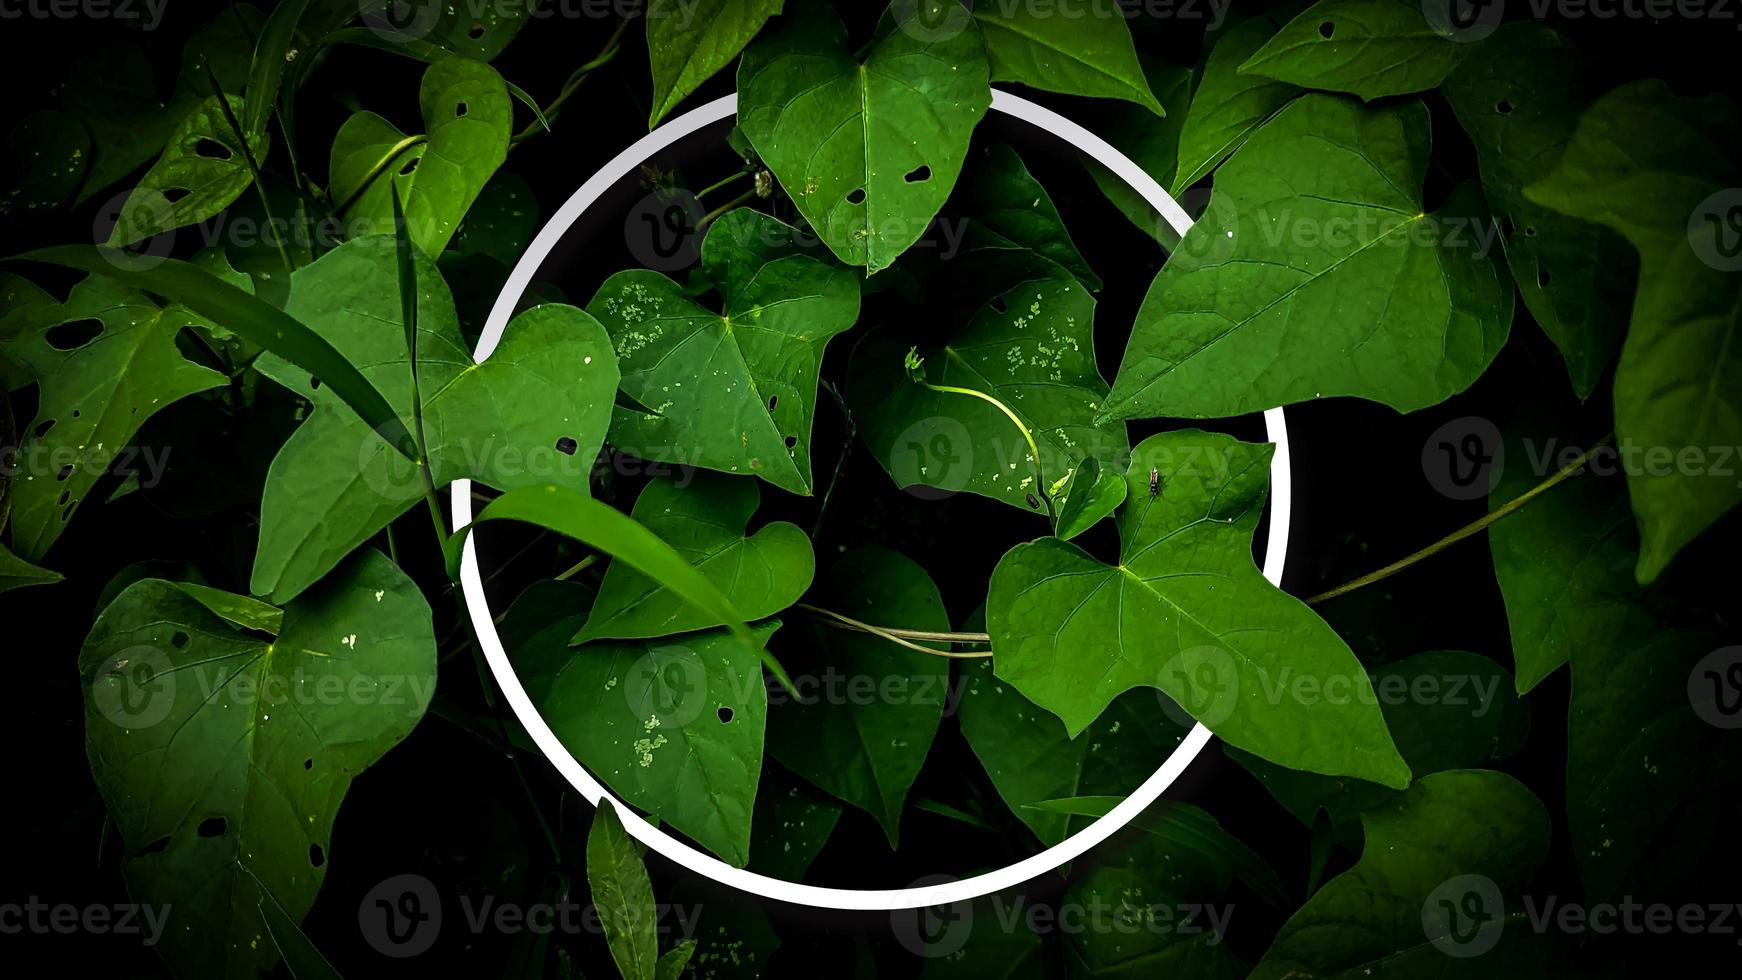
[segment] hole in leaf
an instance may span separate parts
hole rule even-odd
[[[569,437],[565,436],[558,439],[555,445],[556,450],[566,455],[573,456],[578,448],[578,444],[576,440]]]
[[[1546,287],[1550,281],[1550,272],[1545,268],[1539,268],[1537,276],[1538,283],[1540,287]]]
[[[63,490],[57,501],[57,506],[61,506],[63,507],[69,502],[71,495],[70,489],[68,490]]]
[[[797,441],[796,436],[789,435],[784,438],[785,445],[789,448],[793,448],[796,444]]]
[[[324,851],[318,843],[311,843],[309,847],[309,860],[312,867],[321,867],[325,862],[325,858]]]
[[[729,706],[720,706],[717,711],[717,716],[721,723],[728,723],[732,721],[734,716],[734,710]]]
[[[1524,233],[1526,237],[1535,237],[1537,233],[1535,226],[1526,226],[1524,229]]]
[[[467,38],[474,40],[478,40],[482,38],[486,31],[485,25],[481,23],[476,23],[467,32]]]
[[[50,346],[61,351],[72,351],[85,346],[97,338],[105,329],[103,322],[94,318],[86,318],[57,325],[48,329],[44,336]]]
[[[170,842],[171,838],[167,835],[145,845],[136,854],[140,856],[158,853],[166,849]]]
[[[462,117],[466,116],[469,110],[467,104],[464,102],[458,102],[455,106],[454,114],[456,118]]]
[[[1501,217],[1501,231],[1504,238],[1509,241],[1513,238],[1515,231],[1515,225],[1510,215]]]
[[[173,205],[190,194],[191,190],[184,188],[167,188],[161,191],[162,196],[166,202]]]
[[[227,819],[221,816],[207,818],[199,824],[197,832],[200,837],[209,839],[223,836],[227,829]]]
[[[904,180],[909,183],[914,183],[926,181],[931,177],[931,171],[928,165],[922,165],[904,175]]]
[[[775,410],[778,402],[778,395],[771,395],[768,400],[768,409],[771,411]]]
[[[996,312],[1001,314],[1008,311],[1008,305],[1002,297],[995,297],[990,300],[988,305]]]
[[[80,418],[82,413],[79,409],[73,409],[70,416],[74,419]]]
[[[312,770],[312,764],[313,766],[312,758],[305,758],[304,765],[305,770]]]
[[[58,420],[50,418],[40,423],[34,428],[33,433],[35,438],[40,439],[44,437],[55,425]]]
[[[177,631],[172,636],[171,641],[172,645],[178,649],[186,649],[190,641],[189,635],[183,631]]]
[[[321,384],[321,382],[319,378],[311,376],[310,386],[312,390],[318,390]]]
[[[413,173],[418,167],[421,157],[412,157],[403,165],[399,171],[399,176],[407,176]]]
[[[845,195],[847,202],[854,205],[859,205],[864,203],[866,199],[866,191],[862,188],[857,188]]]
[[[73,467],[71,464],[65,464],[58,472],[56,477],[57,481],[65,481],[71,474]]]
[[[1328,39],[1333,37],[1335,30],[1335,26],[1333,22],[1326,21],[1320,24],[1318,28],[1318,32],[1323,38]]]
[[[221,160],[228,160],[233,156],[232,151],[225,145],[211,138],[201,138],[196,143],[194,149],[195,154],[208,159]]]
[[[1498,114],[1507,115],[1511,113],[1514,107],[1509,101],[1501,100],[1495,105],[1495,110]]]

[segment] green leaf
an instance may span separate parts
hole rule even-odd
[[[983,392],[998,399],[1021,419],[1033,434],[1046,487],[1037,485],[1034,458],[1022,434],[996,405],[957,393],[939,391],[907,379],[903,354],[912,348],[906,331],[890,326],[872,333],[853,351],[847,389],[862,438],[899,486],[922,485],[948,491],[976,493],[1034,513],[1056,483],[1070,479],[1087,458],[1097,458],[1104,468],[1121,466],[1130,447],[1122,423],[1093,423],[1108,390],[1097,369],[1093,346],[1095,301],[1082,284],[1060,267],[1047,263],[1035,266],[989,299],[960,329],[940,337],[946,344],[921,349],[929,383]],[[935,327],[924,335],[937,338],[942,332]]]
[[[1176,196],[1198,183],[1301,92],[1298,86],[1239,72],[1240,66],[1276,34],[1279,23],[1268,16],[1257,16],[1226,29],[1208,55],[1178,135],[1177,164],[1167,184]]]
[[[286,607],[282,633],[271,641],[228,625],[177,584],[148,579],[129,586],[100,614],[79,656],[86,690],[86,742],[94,778],[127,848],[123,866],[136,901],[174,908],[179,926],[166,932],[160,950],[179,975],[251,977],[271,966],[278,954],[256,902],[255,882],[272,893],[293,922],[308,913],[325,874],[335,815],[352,779],[410,733],[428,704],[435,682],[435,644],[429,608],[415,585],[383,555],[366,551],[323,585]]]
[[[0,593],[35,585],[51,584],[63,580],[64,576],[57,572],[36,566],[19,558],[8,549],[0,545]]]
[[[972,132],[990,105],[990,88],[980,28],[970,23],[937,39],[926,25],[937,22],[937,8],[957,0],[926,0],[892,6],[862,59],[851,51],[844,26],[830,8],[813,0],[795,0],[794,8],[746,49],[738,72],[740,127],[826,245],[845,262],[878,273],[918,240],[949,195],[965,160]]]
[[[650,881],[638,845],[628,834],[616,812],[616,804],[601,800],[589,832],[586,847],[586,873],[593,900],[603,926],[611,956],[624,980],[655,980],[657,965],[657,911]]]
[[[871,814],[881,825],[892,848],[897,844],[903,803],[928,754],[947,699],[948,659],[903,648],[874,635],[838,630],[811,623],[800,633],[809,641],[802,653],[791,658],[805,684],[773,708],[769,719],[770,753],[783,765],[830,794]],[[819,584],[816,603],[865,623],[935,631],[949,630],[950,624],[938,590],[920,566],[898,552],[867,548],[849,552],[832,566]]]
[[[1726,253],[1736,206],[1733,188],[1742,181],[1737,161],[1742,159],[1742,115],[1729,97],[1681,98],[1660,81],[1648,80],[1624,85],[1601,98],[1583,115],[1557,170],[1524,191],[1529,200],[1608,227],[1626,237],[1640,254],[1638,289],[1614,384],[1615,427],[1619,443],[1672,459],[1690,451],[1704,458],[1716,447],[1742,445],[1742,288]],[[1642,584],[1655,580],[1681,550],[1742,499],[1742,485],[1732,477],[1717,477],[1702,466],[1629,466],[1627,485],[1642,536],[1636,574]]]
[[[763,767],[762,784],[758,792],[749,867],[756,872],[788,881],[801,881],[808,867],[827,842],[842,813],[842,804],[815,790],[776,764]]]
[[[246,88],[245,131],[249,133],[263,132],[277,102],[280,85],[288,65],[295,58],[296,31],[310,0],[282,0],[271,11],[255,45]]]
[[[124,273],[95,258],[96,249],[68,247],[34,254],[51,260],[54,255],[96,260],[83,265],[96,274],[73,287],[64,305],[37,290],[0,315],[0,352],[24,368],[16,388],[33,378],[40,386],[37,414],[21,433],[12,503],[12,545],[26,561],[40,560],[63,531],[72,514],[108,472],[144,423],[157,411],[186,396],[225,384],[224,375],[186,360],[176,347],[176,333],[194,317],[185,308],[162,306],[123,283]]]
[[[1371,675],[1373,689],[1398,751],[1416,777],[1451,769],[1490,767],[1522,747],[1530,724],[1529,705],[1514,695],[1512,678],[1497,662],[1471,652],[1443,651],[1422,653],[1375,669]],[[1321,809],[1339,824],[1354,820],[1360,813],[1395,798],[1395,791],[1366,780],[1335,778],[1287,769],[1234,748],[1227,753],[1254,775],[1279,802],[1305,825],[1311,826]],[[1289,687],[1290,697],[1308,704],[1327,696],[1316,686]]]
[[[331,965],[280,903],[268,890],[256,883],[259,896],[257,909],[271,937],[273,945],[293,980],[341,980],[340,974]]]
[[[978,232],[987,233],[991,241],[981,241],[980,247],[1025,249],[1066,269],[1092,292],[1102,289],[1102,282],[1079,252],[1049,195],[1026,167],[1019,156],[1007,143],[993,142],[982,149],[971,173],[972,179],[961,186],[956,202]]]
[[[1104,131],[1109,142],[1165,188],[1172,182],[1176,164],[1177,145],[1182,126],[1188,119],[1187,108],[1192,89],[1192,72],[1185,68],[1152,59],[1144,59],[1150,87],[1166,110],[1165,118],[1128,106],[1120,107]],[[1124,180],[1096,162],[1086,160],[1086,167],[1099,189],[1135,226],[1170,249],[1177,244],[1178,236],[1154,208]]]
[[[1065,893],[1061,907],[1075,909],[1087,920],[1084,928],[1063,930],[1074,976],[1106,980],[1137,980],[1170,976],[1234,980],[1243,974],[1242,966],[1229,951],[1222,931],[1228,927],[1234,906],[1223,900],[1232,883],[1232,872],[1219,855],[1211,855],[1174,839],[1130,830],[1100,847]]]
[[[1016,82],[1046,91],[1096,98],[1120,99],[1133,102],[1160,116],[1166,114],[1147,84],[1126,20],[1121,12],[1100,10],[1079,11],[1077,16],[1061,16],[1050,4],[985,2],[971,8],[984,36],[993,81]],[[939,30],[947,29],[951,18],[966,20],[953,10]]]
[[[1126,499],[1128,489],[1124,475],[1111,468],[1103,471],[1098,460],[1090,457],[1085,459],[1071,478],[1058,512],[1058,524],[1054,534],[1062,540],[1069,540],[1085,531],[1113,513]]]
[[[606,429],[617,377],[607,338],[599,324],[579,309],[557,305],[536,306],[516,315],[490,359],[475,366],[463,345],[451,298],[433,263],[421,255],[415,262],[419,293],[418,354],[425,440],[437,487],[464,476],[500,489],[559,483],[583,488]],[[423,477],[414,463],[393,452],[335,395],[325,374],[310,374],[273,355],[257,362],[263,374],[314,402],[313,412],[281,448],[268,473],[251,588],[282,602],[302,590],[423,497]],[[403,420],[410,418],[412,394],[393,241],[375,238],[350,241],[294,274],[287,311],[363,370]]]
[[[651,812],[737,868],[748,863],[751,841],[751,820],[763,758],[767,696],[756,653],[781,624],[771,620],[752,629],[755,645],[749,648],[723,629],[641,643],[599,642],[577,650],[567,645],[575,623],[567,620],[537,636],[518,656],[532,664],[560,663],[538,705],[541,714],[570,750],[628,803]]]
[[[1423,5],[1413,0],[1322,0],[1294,18],[1240,66],[1239,72],[1289,83],[1305,88],[1352,93],[1367,101],[1433,89],[1471,52],[1472,46],[1457,39],[1453,28],[1436,29],[1425,14]]]
[[[153,260],[151,268],[139,269],[130,255],[108,249],[61,245],[26,253],[19,258],[76,268],[164,298],[241,337],[322,380],[323,385],[371,427],[385,443],[409,458],[415,451],[415,443],[382,394],[327,339],[289,315],[197,265],[172,259]]]
[[[780,13],[784,0],[652,0],[646,14],[646,38],[653,79],[653,105],[648,124],[651,129],[685,98],[737,57],[770,17]]]
[[[113,247],[127,246],[160,233],[206,220],[226,208],[250,186],[252,177],[245,155],[252,153],[256,162],[265,158],[268,142],[264,131],[249,135],[246,147],[236,136],[216,95],[203,101],[172,133],[160,159],[143,177],[122,208],[107,244]],[[246,112],[242,98],[229,96],[229,104],[238,115]]]
[[[1441,899],[1458,909],[1457,900],[1472,894],[1487,904],[1526,884],[1547,853],[1550,829],[1547,812],[1527,788],[1509,776],[1494,772],[1453,770],[1423,777],[1387,806],[1364,814],[1365,847],[1355,867],[1331,880],[1285,923],[1269,950],[1250,975],[1253,980],[1278,980],[1285,977],[1362,976],[1368,970],[1390,972],[1389,959],[1435,942],[1433,967],[1415,961],[1426,970],[1452,961],[1445,952],[1458,938],[1423,926],[1439,923]],[[1491,894],[1463,889],[1464,876],[1481,876]],[[1473,958],[1483,971],[1472,976],[1492,976],[1496,964]],[[1478,910],[1496,916],[1502,909],[1487,907]],[[1490,930],[1478,920],[1478,938]],[[1400,970],[1399,976],[1426,975]]]
[[[1420,191],[1426,174],[1429,136],[1428,112],[1418,101],[1374,109],[1334,96],[1308,95],[1293,102],[1251,137],[1219,171],[1208,210],[1159,273],[1145,298],[1102,418],[1232,416],[1321,397],[1355,395],[1407,412],[1443,401],[1472,384],[1502,348],[1510,328],[1513,290],[1486,251],[1490,230],[1473,184],[1458,189],[1434,215],[1423,214]]]
[[[492,520],[516,520],[547,528],[621,560],[720,620],[751,651],[763,651],[763,644],[723,594],[675,549],[633,519],[588,496],[584,491],[553,484],[512,489],[487,505],[467,529]],[[451,576],[456,576],[465,534],[457,532],[449,540],[448,564]],[[779,677],[777,665],[770,665]]]
[[[1562,353],[1578,396],[1589,398],[1622,344],[1637,262],[1625,241],[1613,231],[1533,202],[1525,196],[1525,185],[1550,171],[1565,151],[1589,96],[1587,74],[1571,46],[1555,32],[1540,25],[1505,24],[1487,43],[1483,56],[1466,61],[1441,88],[1477,149],[1485,198],[1502,223],[1504,252],[1525,305]]]
[[[808,589],[815,571],[811,543],[802,530],[788,522],[774,522],[745,537],[746,527],[758,504],[759,492],[755,481],[698,472],[689,482],[662,478],[651,481],[638,497],[630,516],[681,552],[747,619],[763,619],[789,607]],[[723,625],[723,621],[691,605],[655,581],[628,566],[612,563],[606,572],[588,620],[572,640],[581,644],[595,639],[654,637]]]
[[[24,116],[9,130],[7,142],[8,156],[13,162],[13,185],[10,199],[0,203],[0,215],[52,211],[71,201],[84,178],[91,155],[91,138],[85,127],[67,113],[45,108]]]
[[[697,949],[697,942],[692,939],[683,942],[667,951],[657,962],[655,973],[656,980],[679,980],[688,966]]]
[[[1187,729],[1165,711],[1162,699],[1151,691],[1135,691],[1120,695],[1088,729],[1073,740],[1058,719],[1028,700],[1012,686],[994,677],[991,660],[977,659],[957,664],[962,690],[958,716],[962,733],[1006,805],[1047,846],[1058,844],[1087,821],[1071,819],[1071,811],[1035,806],[1045,801],[1071,797],[1124,797],[1139,787],[1178,745]]]
[[[1058,975],[1040,933],[1032,928],[1009,928],[998,913],[1004,910],[996,902],[983,899],[968,906],[959,927],[945,919],[938,922],[945,927],[936,941],[941,948],[925,959],[921,976],[925,980],[1051,980]],[[945,955],[937,955],[955,945],[954,927],[970,930],[960,949]],[[898,915],[918,915],[918,924],[930,929],[929,910],[919,910],[915,913],[894,913]],[[923,943],[931,935],[930,931],[917,934]]]
[[[819,368],[827,341],[854,325],[859,309],[859,287],[850,271],[807,254],[798,246],[796,230],[762,213],[739,208],[712,224],[702,246],[703,270],[722,295],[723,309],[718,315],[689,298],[684,287],[659,273],[643,270],[620,271],[605,282],[587,308],[610,332],[623,375],[622,390],[641,407],[618,407],[612,421],[611,442],[622,451],[646,459],[759,477],[791,493],[811,493],[809,441],[816,402]]]
[[[329,170],[332,196],[349,224],[385,233],[391,229],[392,207],[389,186],[398,186],[413,241],[427,256],[437,256],[447,245],[467,211],[506,156],[512,128],[512,110],[506,86],[494,69],[481,62],[456,57],[439,59],[428,67],[419,89],[419,102],[426,130],[421,142],[414,142],[379,115],[366,111],[353,114],[334,137]]]
[[[1085,730],[1120,692],[1144,685],[1158,688],[1228,742],[1281,764],[1326,774],[1359,776],[1401,789],[1410,775],[1387,732],[1366,674],[1342,640],[1303,604],[1268,584],[1252,561],[1252,536],[1263,506],[1272,447],[1242,443],[1226,436],[1190,430],[1152,436],[1133,450],[1127,501],[1119,516],[1121,563],[1106,566],[1075,546],[1051,537],[1019,545],[1003,556],[992,576],[987,609],[996,673],[1037,704],[1059,716],[1072,737]],[[1307,704],[1269,694],[1293,673],[1351,692],[1341,703]],[[1153,469],[1160,492],[1149,493]]]
[[[1266,901],[1279,909],[1288,906],[1287,894],[1275,872],[1257,853],[1224,829],[1211,813],[1191,805],[1174,801],[1159,801],[1132,821],[1132,826],[1210,859],[1231,871]],[[1100,818],[1124,801],[1120,796],[1082,796],[1041,801],[1028,806],[1039,811]]]

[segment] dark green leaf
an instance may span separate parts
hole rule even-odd
[[[651,0],[646,15],[646,36],[653,78],[653,104],[648,127],[653,127],[693,91],[736,58],[769,18],[782,11],[783,0]]]
[[[19,558],[8,549],[0,545],[0,593],[35,585],[51,584],[60,581],[64,578],[60,573],[33,565]]]
[[[1122,99],[1141,105],[1159,116],[1166,114],[1147,83],[1124,15],[1119,11],[1094,8],[1069,16],[1049,5],[990,1],[970,6],[983,32],[993,81],[1012,81],[1047,91],[1088,97]],[[946,30],[957,20],[966,21],[965,15],[952,10],[935,30]]]
[[[1177,166],[1167,183],[1176,195],[1195,185],[1242,145],[1246,139],[1299,94],[1298,86],[1240,72],[1239,67],[1277,33],[1279,23],[1268,16],[1258,16],[1228,28],[1216,41],[1203,66],[1202,73],[1178,134]]]
[[[656,980],[657,948],[657,913],[651,884],[638,846],[625,830],[615,808],[617,804],[601,800],[587,839],[586,854],[587,878],[613,960],[624,980]]]
[[[1414,0],[1322,0],[1294,18],[1240,67],[1240,73],[1278,80],[1307,88],[1352,93],[1368,101],[1434,89],[1472,50],[1451,26],[1437,27],[1425,14],[1429,8]]]

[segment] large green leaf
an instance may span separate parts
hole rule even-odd
[[[850,50],[845,28],[831,9],[816,0],[794,0],[793,9],[745,50],[738,73],[740,127],[822,240],[844,261],[873,273],[887,267],[921,236],[950,193],[965,160],[972,131],[990,105],[988,70],[979,28],[971,23],[935,38],[927,28],[953,0],[925,0],[895,4],[880,23],[878,35],[861,58]]]
[[[1187,109],[1192,90],[1192,73],[1189,69],[1151,59],[1144,59],[1149,86],[1167,111],[1164,119],[1130,106],[1121,106],[1115,118],[1104,131],[1107,140],[1165,188],[1173,183],[1181,128],[1188,120]],[[1134,225],[1170,249],[1178,242],[1178,235],[1160,214],[1124,180],[1091,160],[1087,165],[1090,174],[1101,191]]]
[[[1072,737],[1085,730],[1120,692],[1139,686],[1157,687],[1228,742],[1283,765],[1333,775],[1357,776],[1401,789],[1410,772],[1394,748],[1365,672],[1341,639],[1304,604],[1269,585],[1252,561],[1251,541],[1265,500],[1271,449],[1212,433],[1184,431],[1152,436],[1133,450],[1127,500],[1119,515],[1121,562],[1111,567],[1056,537],[1016,546],[1000,560],[991,580],[987,617],[996,674],[1062,720]],[[1290,695],[1301,679],[1344,696],[1309,699]]]
[[[586,847],[586,869],[588,882],[614,964],[624,980],[655,980],[658,948],[657,927],[658,910],[639,846],[626,832],[613,804],[601,801],[589,832]]]
[[[815,790],[777,765],[766,765],[763,770],[754,823],[750,867],[759,873],[790,881],[800,881],[809,865],[828,840],[842,812],[842,804]]]
[[[738,56],[767,20],[780,12],[785,0],[651,0],[646,15],[646,38],[653,81],[653,103],[648,126],[657,125],[675,106]]]
[[[1501,223],[1503,248],[1526,307],[1561,351],[1576,391],[1582,399],[1595,390],[1623,341],[1636,261],[1624,240],[1613,231],[1527,200],[1523,187],[1549,171],[1565,151],[1588,96],[1584,70],[1569,43],[1541,24],[1504,26],[1485,46],[1483,56],[1466,61],[1446,82],[1442,90],[1477,148],[1484,194]]]
[[[1529,705],[1514,694],[1512,677],[1496,662],[1480,655],[1460,651],[1425,652],[1376,669],[1371,673],[1374,692],[1398,751],[1416,777],[1451,769],[1488,767],[1510,756],[1522,746],[1529,728]],[[1395,791],[1365,780],[1330,777],[1288,769],[1234,748],[1227,753],[1254,775],[1288,811],[1308,827],[1322,808],[1339,824],[1354,820],[1361,812],[1395,798]]]
[[[8,549],[0,545],[0,593],[34,585],[51,584],[62,580],[63,576],[57,572],[36,566],[19,558]]]
[[[576,622],[567,619],[542,632],[515,655],[538,676],[548,677],[537,703],[541,715],[576,758],[630,804],[649,811],[736,867],[749,860],[752,816],[763,756],[767,695],[756,652],[722,629],[638,643],[601,641],[576,650],[568,647]],[[779,621],[769,621],[751,630],[760,646],[779,628]]]
[[[1295,85],[1240,72],[1239,67],[1277,33],[1278,23],[1267,16],[1257,16],[1229,28],[1219,37],[1207,58],[1178,135],[1177,163],[1168,184],[1177,195],[1197,183],[1244,143],[1249,136],[1297,96],[1301,90]]]
[[[761,619],[786,609],[808,589],[815,571],[811,543],[802,530],[788,522],[773,522],[749,536],[744,533],[760,497],[755,481],[700,472],[685,483],[662,477],[649,483],[638,498],[630,516],[671,545],[702,572],[746,619]],[[655,637],[724,625],[721,619],[691,605],[653,579],[623,563],[613,562],[606,572],[588,620],[574,638],[575,643],[598,639]]]
[[[1427,7],[1415,0],[1322,0],[1294,18],[1240,66],[1240,72],[1314,89],[1352,93],[1368,101],[1434,89],[1473,49],[1456,38],[1453,28],[1435,26],[1425,14]]]
[[[610,332],[623,375],[621,388],[639,407],[617,407],[611,424],[611,442],[622,451],[647,459],[760,477],[791,493],[811,493],[809,440],[815,409],[820,362],[829,339],[851,327],[859,314],[859,288],[851,271],[804,253],[794,229],[760,212],[739,208],[712,224],[702,246],[703,269],[722,297],[724,310],[716,314],[690,298],[685,288],[655,271],[629,270],[615,274],[603,284],[587,308]]]
[[[39,389],[37,416],[22,430],[12,487],[12,545],[25,560],[39,560],[59,536],[74,511],[123,455],[138,430],[155,412],[188,395],[225,384],[224,375],[186,360],[175,346],[178,331],[201,319],[181,306],[161,306],[150,297],[106,276],[95,275],[74,286],[63,304],[33,287],[8,289],[9,306],[0,313],[0,353],[23,368],[25,374],[10,379],[17,387],[34,379]],[[98,260],[96,268],[110,268]]]
[[[419,101],[427,135],[415,143],[380,115],[365,111],[352,114],[334,137],[329,170],[332,198],[344,207],[343,216],[351,228],[379,234],[391,233],[393,214],[390,187],[396,186],[403,204],[412,241],[428,256],[436,256],[445,248],[472,203],[506,156],[512,127],[512,111],[506,85],[494,69],[481,62],[453,56],[432,62],[420,84]]]
[[[1460,189],[1432,216],[1421,211],[1429,144],[1429,113],[1419,101],[1371,109],[1337,96],[1308,95],[1290,104],[1254,134],[1219,171],[1209,208],[1156,278],[1146,297],[1102,417],[1225,417],[1328,396],[1357,395],[1407,412],[1442,401],[1473,383],[1504,345],[1510,326],[1514,293],[1487,251],[1492,232],[1473,184]]]
[[[1063,811],[1036,809],[1031,804],[1071,797],[1109,796],[1124,797],[1142,784],[1175,749],[1187,730],[1164,710],[1163,702],[1152,690],[1130,691],[1117,698],[1099,718],[1073,740],[1056,717],[1027,700],[1018,690],[994,677],[990,660],[961,661],[957,669],[964,682],[958,714],[961,731],[1007,806],[1048,846],[1058,843],[1088,822]]]
[[[1042,90],[1089,97],[1121,99],[1137,103],[1159,116],[1166,114],[1147,84],[1125,17],[1116,11],[1079,11],[1077,16],[1063,16],[1051,5],[991,1],[970,6],[983,34],[993,81],[1016,82]],[[966,19],[962,14],[952,11],[948,18]]]
[[[122,208],[107,244],[116,247],[127,246],[158,233],[200,222],[221,212],[249,187],[252,179],[247,153],[257,162],[265,158],[268,140],[264,131],[248,134],[245,147],[230,123],[216,95],[205,99],[173,132],[158,162],[145,174]],[[242,98],[227,96],[233,113],[237,118],[246,112]]]
[[[255,977],[278,958],[260,913],[255,883],[269,890],[294,921],[308,913],[325,874],[335,814],[353,778],[411,732],[429,702],[435,683],[435,645],[429,608],[415,585],[386,557],[371,551],[360,555],[326,583],[288,606],[276,639],[233,627],[176,584],[152,579],[131,584],[98,617],[78,661],[86,686],[86,738],[93,776],[127,848],[123,866],[136,901],[174,908],[177,925],[166,932],[161,950],[179,975]]]
[[[789,658],[799,680],[792,697],[775,706],[770,717],[770,753],[783,765],[830,794],[871,814],[881,825],[892,847],[897,843],[903,803],[926,758],[944,710],[949,676],[948,659],[907,649],[879,637],[808,624],[804,632],[806,648]],[[938,631],[951,628],[938,590],[920,566],[898,552],[863,548],[840,557],[819,583],[818,603],[865,623]]]
[[[911,346],[907,331],[890,326],[869,335],[854,351],[848,382],[849,397],[862,437],[897,484],[976,493],[1031,512],[1040,510],[1043,498],[1064,486],[1086,459],[1094,458],[1102,469],[1122,468],[1129,445],[1123,422],[1093,422],[1108,391],[1096,364],[1093,346],[1095,301],[1082,284],[1058,265],[1038,264],[991,297],[961,328],[947,333],[934,327],[922,333],[946,342],[922,348],[927,382],[991,394],[1016,414],[1030,430],[1041,458],[1036,461],[1022,433],[998,407],[982,399],[923,386],[909,379],[903,361]],[[1036,485],[1036,462],[1048,486]]]
[[[486,362],[475,366],[462,344],[451,298],[432,261],[421,257],[415,263],[418,294],[418,366],[427,448],[437,486],[465,476],[500,489],[555,483],[584,488],[607,426],[617,375],[607,336],[597,322],[581,310],[559,305],[534,306],[511,320],[501,343]],[[262,504],[260,543],[253,570],[252,591],[282,601],[294,596],[422,497],[424,484],[415,464],[394,452],[319,379],[271,354],[258,362],[262,373],[314,402],[312,414],[290,437],[272,463]],[[410,418],[411,385],[392,240],[368,238],[349,242],[294,274],[288,310],[355,364],[403,418]]]
[[[1364,814],[1365,846],[1355,867],[1331,880],[1285,923],[1267,953],[1250,975],[1254,980],[1387,974],[1401,976],[1439,975],[1438,966],[1455,960],[1463,934],[1444,931],[1442,901],[1461,913],[1470,908],[1465,898],[1477,896],[1476,912],[1495,918],[1474,920],[1468,942],[1478,942],[1503,929],[1501,895],[1525,886],[1547,853],[1550,829],[1547,812],[1529,790],[1511,777],[1496,772],[1455,770],[1424,776],[1391,803]],[[1397,970],[1385,961],[1431,943],[1437,960],[1412,961],[1419,969],[1432,965],[1433,974]],[[1493,976],[1502,964],[1472,957],[1480,972],[1450,974],[1461,977]]]
[[[1742,115],[1729,97],[1682,98],[1658,80],[1627,84],[1604,96],[1584,114],[1557,169],[1524,192],[1529,200],[1608,227],[1626,237],[1641,255],[1638,288],[1614,383],[1615,429],[1624,453],[1678,461],[1691,456],[1704,464],[1717,447],[1742,446],[1742,282],[1731,254],[1739,205],[1734,187],[1742,181]],[[1742,481],[1717,473],[1712,465],[1629,464],[1628,488],[1642,537],[1636,573],[1640,582],[1652,582],[1682,549],[1742,498]]]

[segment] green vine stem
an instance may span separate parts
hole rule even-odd
[[[621,19],[615,30],[598,55],[572,72],[559,93],[540,114],[543,118],[534,120],[511,138],[510,149],[540,132],[548,131],[549,124],[554,121],[566,102],[593,71],[606,65],[616,58],[621,49],[620,42],[631,18]]]
[[[1056,530],[1057,518],[1053,503],[1053,488],[1048,488],[1038,447],[1029,428],[1012,410],[997,398],[987,393],[972,389],[931,383],[926,378],[923,358],[918,355],[917,348],[910,348],[903,362],[911,381],[936,392],[970,396],[987,402],[1003,413],[1020,432],[1027,444],[1034,465],[1037,494],[1045,506],[1049,521]]]
[[[1483,530],[1508,515],[1520,509],[1534,499],[1577,473],[1594,455],[1613,440],[1615,434],[1609,433],[1575,459],[1539,484],[1481,518],[1460,528],[1419,550],[1380,569],[1304,600],[1310,605],[1315,605],[1340,596],[1386,578],[1420,561],[1439,553],[1450,546]]]
[[[804,603],[795,603],[794,608],[825,624],[835,628],[872,634],[906,648],[926,654],[953,659],[983,658],[992,656],[992,651],[944,651],[920,645],[911,641],[920,640],[936,642],[990,644],[990,635],[982,633],[940,632],[881,627],[865,623],[834,611]]]

